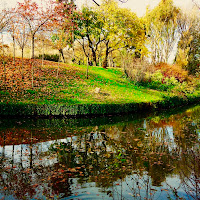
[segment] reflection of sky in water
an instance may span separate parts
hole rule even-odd
[[[163,183],[161,187],[151,186],[151,179],[146,175],[142,176],[142,177],[135,174],[134,175],[130,175],[126,177],[123,181],[119,180],[113,183],[113,186],[108,188],[101,188],[97,187],[96,183],[93,182],[80,184],[77,178],[72,178],[72,180],[73,184],[69,187],[75,191],[74,195],[63,199],[92,199],[90,200],[99,199],[113,199],[117,200],[124,199],[160,199],[165,200],[170,199],[174,200],[178,198],[173,194],[173,188],[179,189],[178,190],[178,194],[180,198],[183,198],[188,199],[186,194],[184,190],[180,188],[181,182],[177,176],[169,177],[166,180],[167,184]],[[114,195],[109,197],[110,192]],[[171,187],[171,190],[168,188]]]
[[[34,163],[38,163],[46,166],[48,165],[52,165],[57,162],[57,158],[48,156],[41,156],[41,158],[40,159],[40,154],[47,152],[48,152],[50,147],[55,144],[60,143],[71,143],[74,149],[76,150],[81,149],[84,151],[85,145],[85,138],[81,138],[77,136],[71,136],[73,137],[69,137],[62,139],[49,141],[37,143],[32,145],[32,153],[35,157],[34,158]],[[6,158],[14,159],[14,163],[19,163],[22,161],[23,166],[25,167],[29,167],[28,163],[30,159],[30,144],[22,144],[20,145],[6,145],[3,151],[3,147],[0,146],[0,153],[1,155],[4,150],[4,154]],[[163,128],[154,128],[151,132],[147,130],[147,135],[151,134],[151,135],[156,137],[158,143],[159,142],[166,142],[169,148],[169,150],[174,150],[177,146],[174,139],[173,126],[168,125]],[[95,146],[98,147],[102,147],[102,143],[103,139],[102,135],[100,134],[96,131],[93,135],[93,140],[95,140]],[[115,153],[116,151],[112,146],[106,145],[106,149],[108,152],[112,152],[111,151]],[[117,128],[115,139],[118,140],[119,138],[120,133],[118,129]],[[144,120],[143,127],[146,131],[147,125],[147,124],[146,120]],[[200,132],[198,128],[197,132],[200,136]],[[87,138],[89,138],[91,134],[87,134]],[[13,152],[13,146],[14,148],[14,155]],[[96,153],[99,154],[99,152]]]
[[[177,146],[175,142],[174,137],[173,126],[167,126],[165,127],[166,137],[166,142],[170,142],[169,143],[168,145],[170,150],[175,149]]]
[[[173,126],[166,126],[163,128],[156,128],[151,132],[148,131],[148,134],[155,137],[157,141],[158,142],[162,142],[162,143],[166,142],[169,148],[169,150],[175,149],[177,146],[176,142],[175,144],[174,135]]]
[[[166,181],[162,183],[161,187],[152,186],[151,182],[151,178],[148,176],[148,172],[142,172],[145,174],[142,176],[137,175],[139,174],[128,175],[123,181],[119,180],[113,183],[113,187],[109,187],[108,189],[104,189],[100,187],[97,187],[96,183],[94,182],[79,184],[77,178],[72,178],[72,183],[70,187],[74,194],[66,199],[119,199],[123,198],[128,199],[135,199],[138,197],[145,198],[149,198],[166,200],[170,198],[172,199],[176,199],[173,192],[173,188],[177,189],[179,197],[185,198],[187,199],[185,192],[181,186],[181,182],[178,176],[172,175],[166,178]],[[60,143],[65,143],[72,142],[74,149],[78,147],[79,140],[77,136],[68,137],[68,138],[50,141],[38,143],[33,145],[32,151],[34,158],[34,162],[35,166],[39,165],[48,166],[52,166],[59,161],[56,156],[42,156],[40,159],[40,154],[47,152],[52,145]],[[14,145],[14,155],[13,152],[13,145],[4,146],[5,156],[6,157],[11,159],[14,158],[14,164],[22,162],[22,167],[30,167],[30,144],[23,144],[21,145]],[[168,125],[165,129],[166,134],[165,141],[171,141],[171,147],[174,148],[174,142],[173,127]],[[96,132],[94,135],[94,137],[97,141],[103,138]],[[161,129],[157,129],[152,133],[159,136],[162,131]],[[108,196],[110,190],[114,194],[113,198]],[[40,196],[42,200],[44,196],[38,191],[37,196]],[[3,152],[3,147],[0,147],[0,151]],[[84,141],[81,141],[81,145],[84,145]],[[9,199],[15,199],[12,197],[6,197]],[[111,146],[106,149],[111,150]],[[8,162],[5,166],[9,166]]]
[[[28,144],[23,144],[19,145],[7,145],[4,147],[0,147],[0,152],[3,152],[1,153],[2,155],[4,150],[4,154],[5,158],[6,158],[13,161],[13,164],[22,163],[22,166],[26,168],[26,167],[30,167],[30,156],[31,146]],[[38,163],[44,166],[53,165],[56,161],[57,163],[57,159],[53,158],[49,159],[49,157],[47,156],[42,156],[42,158],[41,158],[37,156],[41,153],[47,152],[49,150],[50,146],[56,142],[56,140],[52,141],[42,142],[41,143],[33,144],[32,147],[32,154],[34,157],[34,163]],[[7,162],[7,165],[9,165],[9,162]],[[14,150],[13,152],[13,148],[14,146]]]
[[[52,165],[58,162],[56,157],[54,156],[48,155],[44,156],[39,154],[44,154],[44,153],[49,151],[50,147],[60,143],[72,143],[72,145],[75,150],[80,148],[79,147],[79,143],[84,150],[85,146],[85,143],[83,139],[81,142],[77,136],[72,136],[74,137],[68,137],[64,139],[55,140],[37,143],[32,145],[32,154],[34,157],[34,163],[37,163],[41,165],[46,166]],[[4,155],[7,159],[12,160],[14,164],[21,163],[23,167],[30,167],[30,157],[31,145],[29,144],[23,144],[19,145],[9,145],[3,146],[5,147],[0,146],[0,155]],[[98,135],[100,134],[95,133],[94,135],[94,139],[98,139],[100,140],[103,138]],[[98,142],[94,144],[101,147],[101,142]],[[106,150],[111,151],[112,147],[111,149],[108,145]],[[9,165],[9,162],[7,162],[7,165]],[[14,152],[13,150],[14,147]]]
[[[173,188],[174,188],[178,189],[178,193],[179,197],[185,198],[187,197],[184,190],[180,188],[181,182],[178,176],[166,177],[166,182],[162,183],[161,187],[152,186],[150,177],[148,175],[143,175],[142,177],[135,174],[136,175],[131,175],[126,177],[125,181],[122,184],[123,192],[123,196],[129,200],[132,196],[131,200],[134,197],[139,199],[141,196],[141,199],[163,199],[161,200],[168,199],[176,199],[178,198],[174,196],[173,192]],[[120,183],[120,185],[118,188],[118,192],[120,192],[120,190],[121,184],[118,180],[118,183]],[[147,172],[144,172],[144,174],[147,174]],[[170,188],[172,189],[170,191],[169,187]]]
[[[160,187],[152,186],[151,178],[146,171],[142,177],[137,174],[128,175],[125,179],[114,182],[112,187],[106,188],[98,187],[97,183],[93,182],[85,183],[80,183],[78,178],[71,178],[70,188],[74,195],[64,199],[123,199],[137,199],[141,198],[142,199],[146,198],[166,200],[170,198],[175,200],[176,198],[173,192],[173,188],[177,189],[179,197],[188,199],[182,185],[182,183],[178,175],[168,175]],[[49,154],[49,149],[59,143],[71,143],[74,150],[78,150],[84,152],[86,144],[85,139],[89,139],[91,135],[86,133],[86,135],[69,137],[62,139],[43,142],[37,143],[32,145],[32,149],[30,144],[12,145],[7,145],[4,147],[0,147],[0,156],[4,154],[7,160],[4,164],[4,168],[10,166],[17,164],[15,170],[18,170],[19,163],[22,163],[23,168],[30,168],[30,154],[32,150],[34,167],[41,165],[44,167],[52,166],[59,162],[56,154]],[[145,119],[143,123],[143,128],[146,133],[147,139],[151,136],[155,136],[158,143],[159,142],[166,143],[170,151],[177,148],[177,144],[175,143],[174,130],[173,126],[169,125],[148,130],[148,121]],[[94,132],[92,140],[96,142],[89,144],[95,146],[97,155],[99,155],[102,146],[103,136],[98,131]],[[120,141],[120,135],[121,133],[117,127],[112,127],[114,133],[107,133],[112,140]],[[46,185],[41,185],[41,190],[37,190],[37,195],[42,199],[46,199],[41,192],[43,191],[42,187],[47,188],[50,186]],[[111,145],[106,145],[106,151],[115,153],[118,151]],[[198,126],[198,120],[192,122],[192,126]],[[110,190],[114,194],[113,198],[108,196]],[[200,129],[196,129],[199,138],[200,140]],[[14,199],[14,196],[7,196],[6,199]],[[79,163],[78,158],[76,158],[74,162]],[[3,197],[0,193],[0,199]],[[14,163],[11,163],[13,159]],[[196,146],[199,145],[197,142]],[[91,153],[91,151],[87,154]]]
[[[200,129],[197,129],[196,131],[198,135],[198,139],[200,142]]]
[[[178,199],[176,198],[173,192],[173,188],[178,188],[180,184],[178,177],[173,177],[167,178],[167,186],[165,183],[160,187],[151,186],[151,181],[147,175],[142,177],[135,175],[128,175],[123,181],[119,180],[113,183],[113,186],[106,188],[102,188],[97,186],[95,182],[84,183],[80,183],[78,178],[71,178],[70,181],[71,182],[70,189],[73,193],[70,197],[61,198],[67,200],[72,200],[72,199],[76,200],[81,199],[94,200],[111,200],[132,199],[148,199],[167,200],[169,199],[174,200]],[[189,199],[188,197],[182,189],[178,189],[178,194],[180,198]],[[32,199],[45,199],[45,194],[37,193]],[[15,199],[12,195],[5,197],[5,200],[10,200]],[[110,192],[112,192],[113,196],[109,196]],[[3,198],[3,195],[0,194],[0,198]],[[170,184],[171,190],[168,189]],[[57,197],[56,199],[61,199]],[[41,190],[42,192],[42,187]]]

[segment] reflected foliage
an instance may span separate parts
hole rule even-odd
[[[198,199],[200,196],[200,155],[199,146],[200,136],[199,127],[200,123],[199,118],[199,113],[200,107],[197,106],[181,113],[166,116],[162,115],[153,115],[148,117],[130,121],[106,124],[97,126],[79,127],[62,126],[55,128],[42,128],[39,126],[26,127],[21,125],[13,127],[1,129],[0,142],[1,142],[0,153],[0,182],[1,196],[7,197],[11,195],[14,199],[53,198],[60,199],[69,197],[74,198],[87,199],[90,194],[93,199],[90,188],[100,188],[95,190],[95,197],[101,199],[152,199],[156,198],[161,199],[165,197],[173,199]],[[174,186],[173,181],[177,182]],[[36,127],[40,127],[39,131]]]

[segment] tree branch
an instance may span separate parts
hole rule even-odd
[[[100,6],[95,0],[91,0],[98,6]]]
[[[193,4],[194,3],[198,9],[200,9],[200,5],[198,5],[196,1],[192,0]]]
[[[119,0],[120,2],[125,3],[129,0]],[[100,6],[100,4],[98,4],[95,0],[91,0],[98,6]]]

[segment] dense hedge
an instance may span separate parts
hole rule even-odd
[[[39,54],[39,56],[35,58],[42,59],[43,55],[44,56],[44,60],[54,61],[55,62],[59,62],[59,55],[57,54],[51,54],[53,55],[47,54],[43,54],[45,55]]]
[[[112,114],[127,113],[131,113],[141,111],[147,111],[161,109],[172,108],[194,103],[195,102],[199,102],[200,97],[192,97],[184,98],[174,97],[161,101],[149,103],[138,103],[116,104],[80,104],[75,105],[55,104],[49,104],[51,105],[46,104],[42,105],[30,104],[24,104],[20,103],[18,104],[4,103],[0,103],[0,115],[3,116],[70,116],[93,115],[99,115]]]
[[[42,105],[28,104],[7,104],[1,103],[0,106],[0,115],[10,115],[12,116],[16,115],[25,116],[51,116],[49,115],[58,116],[66,116],[89,115],[112,114],[132,112],[138,110],[139,105],[135,104],[110,104],[112,105],[104,104],[97,104],[73,105],[55,104],[45,105],[47,104]]]

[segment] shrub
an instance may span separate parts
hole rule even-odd
[[[59,55],[57,54],[51,54],[53,55],[48,54],[44,54],[44,60],[47,60],[57,62],[59,61]],[[36,58],[41,59],[42,59],[43,55],[41,54],[40,53],[38,57]]]
[[[163,75],[160,70],[158,70],[154,73],[152,73],[150,77],[151,81],[159,83],[162,83],[163,77]]]
[[[125,69],[124,69],[126,74],[132,81],[137,82],[144,82],[148,81],[150,76],[154,70],[154,67],[147,62],[147,61],[139,59],[134,58],[131,63],[126,64]]]
[[[128,77],[138,85],[141,85],[145,87],[149,87],[149,88],[163,91],[172,90],[178,92],[182,92],[186,91],[186,93],[190,93],[192,92],[194,87],[187,85],[192,80],[187,71],[183,69],[178,65],[172,65],[165,63],[160,63],[155,66],[150,65],[149,63],[140,59],[134,59],[132,63],[129,63],[129,65],[126,65],[125,72]]]
[[[177,79],[174,77],[167,78],[169,77],[165,78],[165,84],[169,86],[171,85],[175,86],[180,84],[177,83],[179,83]],[[184,83],[185,83],[185,82],[184,81]]]
[[[148,81],[143,81],[138,84],[144,86],[151,88],[151,89],[155,89],[165,91],[173,89],[176,86],[178,86],[182,84],[174,77],[170,77],[170,78],[168,77],[164,78],[164,76],[161,72],[161,70],[158,70],[153,73],[149,74],[148,75]],[[187,83],[185,82],[184,82],[182,83]]]
[[[180,83],[174,87],[171,91],[176,94],[180,96],[181,94],[185,95],[186,94],[191,94],[195,91],[195,87],[193,85],[189,84],[188,84],[185,82],[181,83]]]
[[[155,66],[156,71],[157,70],[160,70],[164,77],[164,79],[173,77],[180,82],[186,81],[188,78],[188,71],[184,70],[181,66],[177,65],[172,65],[165,63],[160,63]]]

